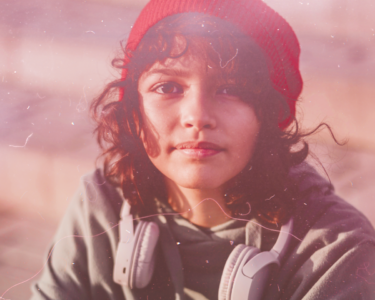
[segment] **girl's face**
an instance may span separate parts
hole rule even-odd
[[[149,70],[143,73],[139,80],[138,87],[141,111],[145,126],[142,135],[145,147],[151,161],[162,174],[181,187],[196,189],[215,189],[220,188],[243,169],[250,161],[255,145],[260,126],[254,110],[251,106],[240,99],[237,92],[235,82],[222,79],[220,67],[211,67],[202,59],[189,52],[178,59],[168,59],[163,63],[156,62]]]

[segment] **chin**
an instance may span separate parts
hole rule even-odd
[[[204,174],[185,174],[179,178],[174,177],[174,181],[180,186],[185,188],[194,189],[216,189],[222,186],[226,181],[224,178],[222,178],[216,174],[216,176],[208,176]]]

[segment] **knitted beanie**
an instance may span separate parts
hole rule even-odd
[[[141,12],[131,31],[125,48],[134,52],[142,38],[150,28],[161,20],[169,16],[176,14],[192,12],[205,14],[225,20],[235,25],[244,33],[254,40],[257,45],[262,49],[267,59],[270,77],[274,88],[285,97],[289,106],[291,115],[295,117],[295,108],[296,102],[302,90],[302,79],[299,70],[299,61],[300,49],[298,40],[292,28],[281,16],[268,6],[261,0],[151,0]],[[279,123],[280,128],[284,128],[292,122],[292,116]],[[124,69],[122,79],[126,78],[126,70]]]

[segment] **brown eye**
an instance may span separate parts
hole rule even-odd
[[[182,89],[181,87],[174,83],[166,83],[159,85],[155,90],[155,92],[162,94],[171,94],[182,93]]]

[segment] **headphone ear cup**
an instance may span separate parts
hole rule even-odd
[[[220,282],[218,296],[218,300],[237,300],[235,299],[231,299],[231,294],[235,278],[240,266],[244,259],[248,260],[250,259],[260,252],[260,250],[254,247],[243,245],[245,244],[240,244],[235,247],[228,258],[226,262]]]
[[[158,241],[159,235],[159,229],[156,223],[140,221],[136,229],[135,236],[134,235],[135,241],[134,252],[133,252],[131,273],[130,278],[130,288],[135,288],[142,289],[148,285],[152,277],[154,269],[155,263],[155,249]]]

